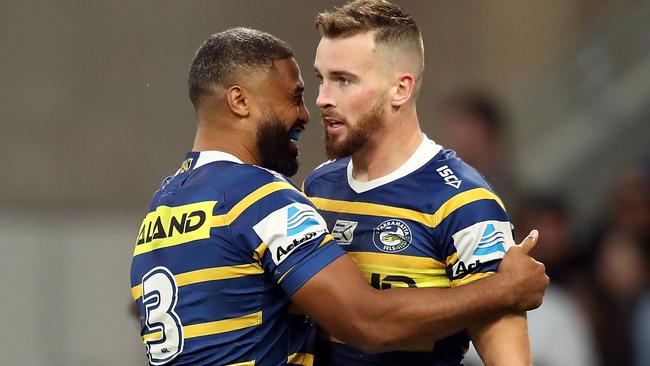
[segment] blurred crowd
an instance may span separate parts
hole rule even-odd
[[[443,105],[439,138],[444,145],[455,150],[461,158],[481,172],[503,199],[514,223],[517,243],[533,228],[539,229],[541,238],[531,254],[546,265],[551,282],[541,308],[528,314],[533,361],[536,366],[570,365],[574,366],[591,365],[613,366],[626,365],[650,365],[650,288],[649,284],[650,262],[650,171],[647,162],[634,162],[611,173],[610,189],[608,196],[595,198],[603,201],[606,208],[597,220],[589,224],[587,228],[577,226],[577,217],[561,187],[533,192],[518,184],[513,166],[509,160],[509,120],[501,105],[489,95],[481,92],[466,92],[451,98]],[[466,364],[471,366],[481,363],[475,354],[469,354]]]

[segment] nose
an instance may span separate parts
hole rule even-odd
[[[298,119],[299,120],[306,124],[309,122],[310,118],[310,114],[304,103],[301,103],[298,107],[297,115]]]
[[[316,100],[316,103],[319,108],[324,109],[330,108],[335,106],[335,104],[334,100],[329,93],[329,91],[326,82],[324,82],[320,85],[319,89],[319,93]]]

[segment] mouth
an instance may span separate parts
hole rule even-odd
[[[297,123],[289,130],[288,136],[290,141],[295,143],[299,140],[300,136],[300,135],[305,129],[304,125],[305,124]]]
[[[338,119],[331,117],[325,117],[324,115],[323,120],[324,124],[327,131],[328,132],[335,132],[343,128],[345,124],[344,122]]]
[[[299,148],[297,143],[300,137],[300,134],[306,129],[303,123],[298,122],[294,124],[294,126],[290,129],[288,133],[289,141],[289,146],[290,150],[295,156],[299,156]]]

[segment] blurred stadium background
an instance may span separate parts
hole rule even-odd
[[[302,164],[297,183],[324,158],[319,118],[313,102],[318,88],[311,67],[319,36],[312,26],[315,13],[342,1],[278,1],[88,2],[76,1],[38,2],[4,1],[0,3],[0,246],[0,365],[145,365],[146,359],[130,309],[129,266],[136,231],[153,192],[162,177],[175,171],[194,138],[193,110],[186,95],[187,70],[195,49],[211,33],[239,25],[268,31],[291,43],[302,69],[312,121],[301,140]],[[529,315],[535,365],[650,365],[650,298],[648,294],[650,204],[650,3],[636,0],[512,1],[404,1],[397,2],[417,19],[423,31],[427,62],[424,87],[418,102],[423,129],[432,138],[457,150],[482,171],[505,198],[521,236],[533,224],[542,231],[535,255],[545,261],[554,283],[543,307]],[[479,364],[471,356],[468,365]]]

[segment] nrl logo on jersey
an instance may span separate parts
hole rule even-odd
[[[412,240],[411,231],[407,224],[400,220],[395,219],[391,219],[383,222],[373,230],[373,244],[380,250],[387,253],[393,253],[401,251],[408,247]]]
[[[190,170],[193,160],[193,158],[188,158],[182,162],[181,166],[179,169],[179,173],[184,173]]]
[[[459,189],[462,182],[447,165],[443,165],[445,166],[440,167],[436,170],[441,177],[442,177],[445,182],[445,184],[449,185],[457,189]]]
[[[332,237],[336,240],[338,244],[345,245],[349,245],[353,239],[353,235],[354,231],[358,224],[358,222],[353,221],[341,220],[337,220],[332,230]]]

